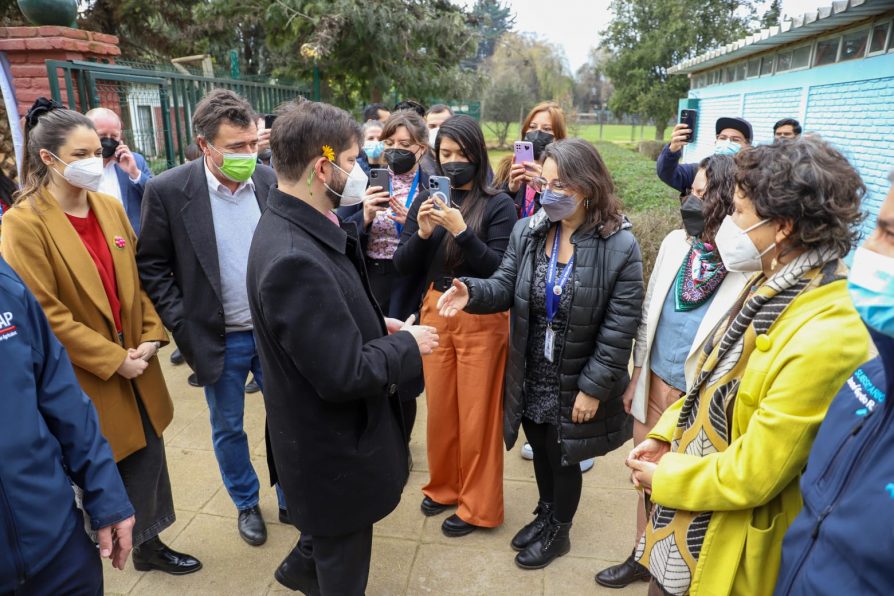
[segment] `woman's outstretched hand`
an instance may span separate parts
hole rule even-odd
[[[454,279],[452,283],[452,287],[445,292],[439,299],[437,305],[439,313],[442,317],[449,318],[454,316],[468,305],[469,297],[468,287],[463,282],[458,279]]]

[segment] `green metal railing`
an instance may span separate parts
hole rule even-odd
[[[217,88],[231,89],[246,98],[258,113],[270,113],[279,105],[302,95],[307,95],[307,91],[296,86],[222,78],[212,78],[164,70],[89,62],[48,60],[46,64],[52,98],[76,111],[85,112],[96,107],[105,107],[117,112],[122,119],[125,139],[131,147],[145,155],[155,171],[169,168],[186,161],[185,149],[193,140],[191,121],[195,106],[208,91]]]

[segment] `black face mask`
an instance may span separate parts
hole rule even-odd
[[[413,169],[417,162],[416,156],[412,151],[405,149],[389,148],[384,151],[384,155],[387,163],[394,174],[399,175],[405,174]]]
[[[477,172],[477,165],[472,163],[464,162],[449,162],[451,163],[442,164],[441,167],[445,175],[449,177],[451,181],[451,186],[455,188],[463,186],[471,181]]]
[[[114,139],[109,137],[105,137],[101,139],[102,153],[102,158],[107,159],[113,157],[117,148],[120,144],[120,141]]]
[[[524,140],[532,143],[535,160],[539,160],[547,145],[553,142],[555,138],[553,134],[540,130],[534,130],[536,131],[531,131],[526,134]]]
[[[703,211],[703,201],[694,195],[690,194],[683,202],[681,206],[681,214],[685,230],[689,236],[700,237],[705,228],[705,217]]]

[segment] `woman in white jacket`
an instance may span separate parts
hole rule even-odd
[[[672,231],[663,241],[650,278],[634,348],[634,372],[624,396],[625,409],[634,416],[634,444],[643,441],[665,410],[687,392],[694,379],[705,342],[730,309],[748,280],[745,274],[726,271],[714,243],[714,236],[725,216],[731,212],[735,187],[735,163],[731,157],[712,156],[701,162],[690,193],[680,205],[684,228]],[[649,571],[630,556],[626,561],[598,572],[596,582],[611,588],[621,588],[635,581],[649,581]],[[639,493],[635,545],[645,529],[647,512],[643,494]]]

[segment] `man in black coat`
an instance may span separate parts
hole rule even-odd
[[[291,521],[302,533],[301,541],[276,572],[276,579],[288,587],[310,593],[350,595],[365,593],[372,545],[372,525],[390,513],[397,505],[408,474],[407,455],[397,394],[399,385],[420,373],[422,356],[438,346],[434,329],[384,318],[371,293],[354,224],[341,224],[332,212],[342,200],[361,198],[367,182],[356,161],[360,145],[360,129],[347,112],[321,103],[305,102],[290,105],[279,114],[270,136],[280,188],[271,191],[267,210],[259,222],[249,256],[248,277],[249,300],[263,369],[270,444],[278,479],[285,493]]]
[[[257,118],[249,103],[229,90],[213,90],[197,105],[192,122],[203,157],[165,172],[147,183],[142,204],[142,230],[136,254],[141,280],[166,327],[170,329],[181,352],[203,386],[210,413],[214,448],[225,487],[239,512],[238,529],[242,538],[253,547],[264,543],[268,534],[258,505],[260,483],[251,463],[247,437],[243,429],[244,389],[249,370],[261,384],[259,360],[254,340],[245,280],[250,242],[270,190],[277,184],[274,170],[257,163]]]

